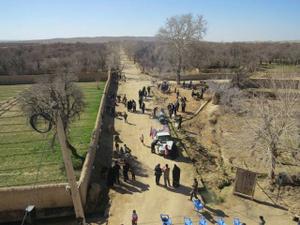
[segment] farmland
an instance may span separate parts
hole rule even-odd
[[[0,187],[42,183],[59,182],[66,181],[66,178],[61,153],[58,143],[55,143],[53,148],[49,147],[53,135],[51,132],[47,134],[39,134],[33,130],[17,104],[11,108],[0,117]],[[105,82],[100,82],[100,89],[97,90],[96,83],[78,83],[82,89],[85,97],[86,107],[80,118],[71,125],[70,132],[70,138],[71,142],[77,149],[80,155],[85,155],[89,145],[91,134],[93,130]],[[0,86],[0,102],[18,95],[23,89],[30,87],[27,85],[16,85],[14,86]],[[73,162],[78,176],[80,169],[79,163],[74,158]]]

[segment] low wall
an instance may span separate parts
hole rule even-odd
[[[24,84],[29,84],[36,83],[38,79],[49,76],[53,76],[53,74],[44,74],[42,75],[0,75],[0,85],[5,85]],[[99,81],[97,80],[103,81],[107,80],[107,72],[96,72],[94,73],[84,73],[78,74],[78,81],[81,82],[88,82]]]
[[[43,211],[45,209],[57,209],[53,215],[63,214],[59,208],[67,208],[69,212],[73,205],[70,193],[66,189],[67,183],[61,183],[57,184],[50,184],[30,186],[0,188],[0,222],[15,221],[21,220],[24,214],[24,210],[29,204],[35,205],[38,211]],[[105,85],[104,91],[101,99],[96,120],[95,125],[91,139],[90,146],[87,153],[85,161],[83,165],[80,178],[78,184],[80,191],[83,205],[85,205],[92,170],[99,138],[101,132],[102,118],[105,108],[107,96],[111,83],[110,73],[107,77],[107,81]],[[45,218],[45,213],[41,213],[40,216]]]
[[[251,78],[251,82],[253,82],[257,87],[270,88],[279,87],[277,88],[283,87],[287,87],[293,89],[299,89],[300,87],[300,80],[298,79],[270,79],[272,80],[265,78]]]
[[[5,188],[0,188],[0,222],[11,221],[16,221],[21,220],[24,214],[24,210],[27,206],[31,204],[35,205],[37,209],[54,208],[69,207],[73,205],[70,193],[66,189],[66,183],[62,183],[58,184],[53,184],[30,186],[13,187]]]
[[[104,113],[107,96],[107,94],[111,85],[111,76],[109,71],[108,73],[108,77],[100,103],[96,121],[91,140],[90,146],[84,163],[79,181],[79,185],[82,201],[85,206],[86,201],[88,188],[91,175],[93,167],[93,163],[95,158],[96,152],[98,148],[98,143],[101,131],[102,131],[101,127],[102,123],[103,113]]]
[[[203,73],[199,74],[192,74],[181,75],[181,81],[194,80],[215,80],[232,79],[234,75],[235,74],[229,73]],[[168,74],[154,75],[150,74],[155,77],[163,80],[176,81],[176,74]]]

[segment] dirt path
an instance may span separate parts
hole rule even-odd
[[[131,214],[133,209],[137,210],[139,217],[139,224],[160,224],[160,213],[166,213],[172,215],[174,223],[182,222],[184,215],[197,216],[192,211],[192,204],[188,199],[193,176],[193,169],[192,164],[184,162],[177,162],[169,160],[155,154],[151,154],[149,146],[151,142],[149,135],[150,127],[162,128],[158,121],[150,118],[149,114],[132,113],[128,113],[128,125],[121,120],[115,119],[115,125],[116,131],[120,133],[120,138],[132,151],[133,155],[137,157],[137,161],[141,164],[140,172],[137,172],[143,176],[137,176],[137,181],[121,185],[114,190],[111,190],[110,195],[112,202],[109,214],[109,225],[126,224],[131,224]],[[138,69],[130,62],[126,60],[126,67],[125,72],[127,79],[127,83],[122,83],[119,87],[118,94],[126,94],[128,99],[133,99],[138,100],[138,90],[145,86],[152,85],[149,77],[140,74]],[[163,185],[159,186],[155,185],[154,172],[154,168],[157,163],[164,165],[167,163],[172,169],[175,162],[181,169],[181,187],[177,189],[166,189]],[[141,134],[144,134],[146,147],[142,145],[139,139]],[[151,100],[146,102],[146,108],[153,108]],[[117,111],[125,111],[124,105],[117,106]],[[164,182],[161,178],[161,184]]]
[[[170,215],[174,224],[183,224],[184,215],[190,217],[197,225],[199,220],[199,215],[194,211],[192,202],[189,199],[190,188],[194,174],[193,164],[187,160],[179,159],[175,161],[169,160],[155,154],[151,154],[150,149],[151,138],[149,136],[150,127],[159,128],[161,127],[157,120],[151,119],[149,115],[150,114],[128,113],[128,124],[119,119],[115,119],[115,129],[120,135],[120,140],[132,150],[132,154],[136,157],[139,164],[137,180],[126,183],[122,182],[121,184],[110,191],[111,206],[109,210],[108,225],[118,225],[122,224],[127,225],[131,224],[131,215],[133,208],[137,211],[139,218],[138,224],[156,225],[161,224],[159,214],[165,213]],[[286,212],[281,210],[242,199],[238,197],[232,196],[230,202],[226,202],[217,206],[208,205],[204,213],[205,217],[212,222],[219,217],[216,216],[224,215],[227,224],[232,224],[233,218],[236,216],[240,217],[242,221],[248,224],[258,224],[258,215],[265,214],[271,224],[282,224],[289,219]],[[149,77],[141,74],[133,63],[124,58],[125,70],[127,81],[121,83],[118,89],[118,94],[126,94],[128,100],[133,99],[138,103],[138,90],[145,86],[151,85],[151,81]],[[164,185],[159,186],[155,185],[154,168],[157,163],[163,165],[168,164],[172,169],[175,162],[181,169],[181,186],[177,189],[164,187]],[[146,108],[153,109],[153,104],[152,99],[146,102]],[[119,112],[127,111],[121,103],[116,110]],[[145,146],[142,145],[139,138],[142,133],[145,138]],[[160,183],[163,184],[163,178]],[[288,222],[285,224],[293,224]],[[231,192],[227,194],[232,195]]]

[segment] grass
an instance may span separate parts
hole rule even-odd
[[[57,142],[52,150],[50,147],[51,134],[40,134],[32,130],[27,120],[22,114],[18,106],[14,106],[0,118],[0,187],[22,185],[40,183],[44,183],[66,181],[66,179],[60,147]],[[78,150],[79,154],[85,155],[89,146],[92,132],[94,127],[100,101],[104,89],[105,81],[100,84],[100,90],[96,88],[96,83],[78,83],[83,91],[87,105],[79,120],[74,121],[70,128],[70,138],[71,142]],[[18,85],[13,86],[0,86],[0,99],[9,98],[23,90],[28,86]],[[73,159],[74,167],[77,168],[79,163],[77,160]],[[77,178],[80,174],[80,170],[76,170]],[[21,86],[19,91],[18,86]],[[9,95],[7,94],[10,89]]]
[[[3,101],[4,101],[11,97],[15,96],[27,88],[31,86],[29,85],[0,85],[0,102]]]
[[[300,77],[300,66],[298,65],[288,65],[270,64],[266,64],[262,66],[261,66],[260,70],[259,70],[253,74],[252,78],[271,78],[269,77],[282,79],[284,78],[288,78],[299,79]]]

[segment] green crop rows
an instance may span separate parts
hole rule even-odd
[[[0,187],[41,183],[49,183],[66,181],[66,179],[61,152],[57,142],[52,150],[50,147],[50,142],[52,138],[52,134],[40,134],[32,130],[27,120],[23,115],[17,104],[0,117]],[[73,123],[70,129],[70,134],[71,142],[78,150],[81,155],[85,155],[89,145],[91,136],[95,123],[99,105],[104,88],[105,82],[101,82],[100,89],[97,89],[96,83],[78,83],[84,93],[86,103],[86,107],[80,118]],[[2,85],[0,88],[0,100],[4,100],[17,94],[29,86],[23,85]],[[80,163],[77,160],[73,159],[75,169],[78,168]],[[76,169],[76,174],[79,178],[80,169]]]

